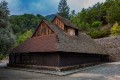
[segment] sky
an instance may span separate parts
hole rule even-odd
[[[57,13],[58,7],[58,3],[59,5],[60,0],[6,0],[8,3],[8,7],[10,11],[10,14],[13,15],[18,15],[26,13],[35,14],[40,14],[45,16],[48,15],[52,14]],[[75,10],[76,12],[76,13],[81,11],[83,9],[81,8],[86,8],[90,7],[96,3],[99,2],[105,2],[105,0],[67,0],[67,2],[70,8],[70,10]],[[0,0],[1,1],[3,0]]]

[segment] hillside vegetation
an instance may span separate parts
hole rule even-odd
[[[90,7],[86,9],[83,8],[82,11],[77,14],[72,16],[71,19],[71,21],[79,27],[81,31],[84,31],[89,35],[94,38],[99,38],[108,36],[112,34],[110,31],[111,28],[113,24],[120,22],[120,0],[106,0],[106,2],[102,3],[97,2],[99,3],[96,4],[92,6],[94,7]],[[109,27],[108,25],[109,23]],[[119,28],[118,26],[117,28]],[[102,27],[103,26],[105,27]]]
[[[42,19],[44,19],[46,18],[41,15],[37,14],[38,15],[28,14],[24,14],[22,15],[14,15],[10,16],[10,18],[11,28],[12,28],[14,33],[16,36],[16,41],[17,41],[16,45],[18,45],[23,42],[27,39],[31,37],[32,34]]]

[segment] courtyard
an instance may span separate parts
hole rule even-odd
[[[79,72],[63,76],[60,76],[48,74],[39,73],[26,71],[27,70],[22,71],[24,70],[18,70],[20,69],[17,70],[12,68],[8,68],[7,69],[6,64],[5,62],[1,62],[0,65],[0,80],[120,80],[120,62],[106,63],[99,65],[98,65],[94,67],[86,68],[83,70]]]

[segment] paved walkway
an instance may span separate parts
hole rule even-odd
[[[72,74],[65,76],[59,76],[46,74],[31,72],[24,71],[11,69],[5,68],[5,63],[0,63],[0,80],[120,80],[120,62],[116,62],[112,63],[109,63],[100,65],[96,67],[92,67],[90,68],[77,73]]]

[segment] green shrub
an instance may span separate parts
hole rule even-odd
[[[80,25],[80,29],[82,30],[86,30],[85,31],[89,30],[90,26],[90,25],[91,24],[87,23],[82,22]]]
[[[0,59],[1,61],[4,57],[4,55],[2,54],[0,54]]]
[[[117,22],[113,25],[113,26],[110,31],[112,36],[119,36],[120,34],[120,27]]]
[[[33,33],[32,34],[32,30],[29,30],[27,31],[18,37],[17,41],[17,45],[21,44],[22,43],[26,40],[31,37]]]
[[[103,25],[102,24],[100,21],[96,21],[92,23],[91,27],[93,28],[97,28]]]
[[[87,34],[91,36],[92,38],[97,39],[95,38],[100,38],[104,37],[108,35],[108,32],[104,30],[101,31],[97,30],[93,30],[87,33]]]

